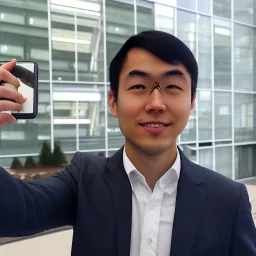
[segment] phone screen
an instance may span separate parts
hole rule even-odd
[[[15,111],[14,111],[10,113],[18,119],[31,119],[36,117],[37,116],[38,94],[38,69],[37,64],[33,62],[23,61],[19,62],[19,60],[16,65],[12,71],[11,72],[14,76],[18,78],[20,83],[18,90],[27,100],[23,105],[21,110],[19,112]],[[2,82],[2,86],[6,86],[11,88],[16,89],[14,86],[3,81]]]

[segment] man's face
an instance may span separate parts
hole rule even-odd
[[[176,65],[168,64],[146,51],[139,48],[135,48],[130,50],[120,75],[119,80],[118,98],[116,102],[111,90],[109,94],[109,104],[112,115],[118,118],[120,128],[125,137],[126,145],[138,149],[146,154],[153,155],[158,155],[171,150],[176,146],[176,138],[184,129],[187,123],[190,113],[194,106],[194,98],[191,103],[191,79],[189,74],[183,65]]]

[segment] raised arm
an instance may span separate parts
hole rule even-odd
[[[75,217],[77,192],[77,181],[80,165],[79,153],[77,153],[69,166],[59,174],[57,176],[27,183],[14,178],[0,166],[0,237],[9,237],[31,235],[47,229],[58,227],[65,225],[72,225]],[[16,121],[15,117],[8,113],[14,110],[18,111],[22,108],[22,104],[26,101],[25,97],[18,90],[20,85],[18,79],[10,73],[16,65],[15,59],[10,62],[0,66],[0,83],[8,84],[10,86],[0,86],[0,120],[0,126],[7,125]],[[8,111],[7,114],[1,111]]]
[[[26,182],[14,178],[2,168],[0,166],[0,237],[11,237],[32,235],[48,229],[54,228],[67,225],[71,225],[74,223],[76,214],[77,194],[77,182],[80,166],[80,153],[76,153],[71,162],[67,167],[56,176],[30,182]]]

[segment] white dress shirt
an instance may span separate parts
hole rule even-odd
[[[123,155],[123,160],[124,166],[130,181],[133,193],[132,196],[132,220],[131,241],[130,256],[169,256],[170,254],[172,233],[174,216],[176,202],[177,186],[180,174],[180,158],[179,151],[173,165],[157,182],[152,193],[143,175],[136,169],[127,156],[124,148]]]

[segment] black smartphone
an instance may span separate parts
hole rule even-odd
[[[11,111],[11,114],[17,119],[33,119],[37,116],[38,112],[38,67],[37,63],[30,61],[17,61],[16,65],[12,71],[11,72],[13,75],[19,79],[20,83],[18,90],[27,100],[23,105],[21,110],[19,112],[15,111]],[[11,88],[12,86],[4,81],[0,81],[0,85],[2,86],[6,86]],[[7,100],[9,99],[0,98],[0,100]],[[6,61],[2,62],[2,60],[0,65],[6,62]]]

